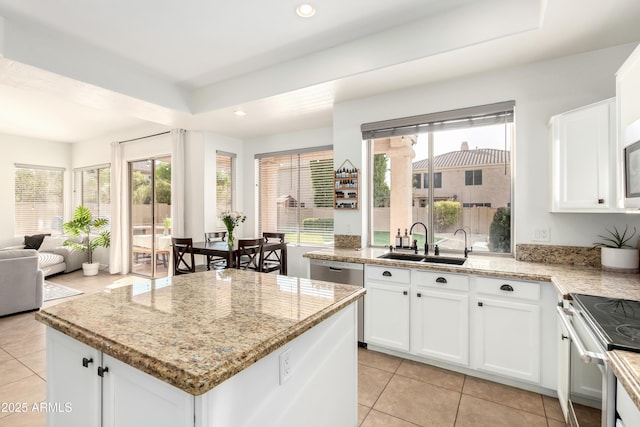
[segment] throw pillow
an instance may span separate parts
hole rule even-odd
[[[39,251],[48,252],[53,252],[54,249],[63,245],[67,238],[66,236],[45,236],[41,245],[40,246]]]
[[[50,232],[49,234],[38,234],[29,236],[25,235],[24,237],[24,241],[25,249],[33,249],[38,250],[42,244],[43,240],[46,236],[51,236]]]

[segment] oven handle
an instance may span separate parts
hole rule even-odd
[[[557,309],[560,319],[567,330],[572,341],[576,345],[580,358],[586,363],[596,363],[601,365],[605,365],[605,358],[603,354],[601,354],[586,350],[575,329],[571,323],[568,316],[578,315],[573,309],[566,309],[558,305]]]

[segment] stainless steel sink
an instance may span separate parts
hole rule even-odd
[[[420,254],[400,253],[389,252],[377,257],[383,259],[397,260],[402,261],[421,262],[434,263],[456,265],[462,265],[466,262],[466,258],[462,258],[442,256],[425,256]]]

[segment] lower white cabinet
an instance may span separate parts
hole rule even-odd
[[[147,425],[179,427],[194,426],[194,396],[140,371],[50,328],[47,328],[47,365],[56,368],[47,370],[47,402],[57,409],[47,411],[47,427],[97,427],[101,426],[116,427],[131,427]]]
[[[540,359],[541,355],[540,334],[539,284],[527,282],[507,281],[491,278],[476,278],[477,297],[474,314],[475,340],[474,344],[475,368],[507,377],[538,383],[540,379]]]
[[[616,400],[616,407],[617,417],[616,426],[625,427],[640,426],[640,411],[620,382],[621,381],[617,381]]]
[[[415,286],[412,292],[411,305],[411,353],[422,356],[467,366],[469,362],[469,276],[437,273],[422,271],[414,271],[413,280]]]
[[[410,297],[409,270],[393,268],[384,268],[365,266],[365,286],[367,290],[365,297],[365,342],[387,348],[404,352],[409,352],[410,346]]]

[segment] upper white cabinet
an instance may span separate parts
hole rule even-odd
[[[550,122],[552,143],[552,212],[610,212],[618,209],[617,178],[618,170],[617,163],[616,116],[615,97],[552,117]]]

